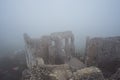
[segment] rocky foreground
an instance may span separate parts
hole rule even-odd
[[[98,68],[93,66],[89,67],[86,67],[81,61],[81,64],[76,64],[72,65],[74,64],[70,65],[72,64],[55,65],[36,65],[31,68],[32,69],[27,69],[23,71],[23,75],[22,80],[120,80],[120,69],[114,74],[109,78],[107,79],[104,77],[102,71]],[[75,59],[73,59],[78,62],[76,58],[76,60]]]

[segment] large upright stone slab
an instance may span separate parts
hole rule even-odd
[[[85,61],[88,66],[94,65],[100,68],[103,72],[106,77],[110,77],[111,75],[112,74],[117,71],[117,70],[120,66],[120,37],[109,37],[107,38],[96,38],[88,39],[86,47]]]
[[[72,32],[70,31],[66,31],[64,32],[59,32],[51,33],[51,36],[53,40],[54,40],[57,45],[56,44],[57,49],[56,50],[58,51],[58,55],[61,54],[63,54],[63,57],[64,55],[67,62],[68,60],[71,56],[75,56],[75,51],[74,40],[74,36]],[[58,39],[57,41],[56,43],[56,39]]]

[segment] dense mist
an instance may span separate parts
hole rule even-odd
[[[75,43],[77,48],[80,49],[85,45],[85,42],[86,36],[95,37],[101,37],[116,36],[120,36],[120,1],[118,0],[0,0],[0,54],[11,53],[19,49],[24,49],[24,45],[23,34],[26,33],[30,36],[33,37],[39,37],[43,35],[48,35],[53,32],[69,31],[67,30],[69,30],[73,32],[75,36]]]

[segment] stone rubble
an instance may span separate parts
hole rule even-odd
[[[81,69],[86,67],[86,65],[82,62],[76,58],[71,58],[69,62],[67,63],[70,67],[72,71],[80,70]]]
[[[73,80],[105,80],[102,73],[98,68],[94,67],[87,67],[89,68],[80,69],[82,70],[77,70],[77,71],[73,73],[75,79]]]
[[[67,66],[63,65],[53,66],[45,65],[43,66],[34,66],[32,70],[30,70],[31,72],[32,73],[28,76],[26,75],[26,77],[27,79],[23,79],[26,80],[105,80],[102,73],[98,68],[94,67],[89,67],[78,70],[74,72],[72,72],[68,66],[67,64]],[[29,77],[28,79],[27,77]]]

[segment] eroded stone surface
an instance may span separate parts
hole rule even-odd
[[[30,69],[24,71],[23,74],[23,80],[66,80],[71,77],[72,74],[70,70],[69,71],[69,66],[66,64],[62,65],[35,65]]]
[[[91,67],[80,69],[74,72],[72,72],[69,66],[70,65],[65,64],[63,65],[49,65],[37,66],[33,66],[31,70],[29,71],[31,72],[29,76],[26,75],[26,77],[29,77],[29,79],[28,78],[23,80],[105,80],[104,79],[103,75],[102,73],[99,69],[95,67]]]
[[[84,62],[82,62],[76,58],[71,58],[69,62],[68,63],[68,64],[70,67],[72,71],[80,70],[81,69],[86,67],[85,63],[84,65],[83,63]]]
[[[97,68],[95,67],[87,67],[89,68],[80,69],[82,70],[77,70],[77,71],[73,73],[74,77],[74,80],[104,80],[104,78],[101,71]]]
[[[99,67],[103,72],[104,76],[109,77],[114,73],[115,73],[115,72],[120,66],[120,37],[110,37],[108,38],[95,38],[89,39],[87,40],[86,55],[86,64],[90,66],[93,65]]]
[[[38,64],[63,64],[67,62],[68,62],[69,58],[74,55],[75,55],[74,42],[74,36],[71,31],[68,31],[64,32],[56,32],[46,36],[42,36],[41,38],[36,38],[38,39],[31,38],[26,34],[24,34],[24,38],[26,46],[26,54],[27,66],[30,68],[35,65]],[[40,59],[42,58],[44,62],[41,62]],[[39,62],[41,63],[38,63]]]

